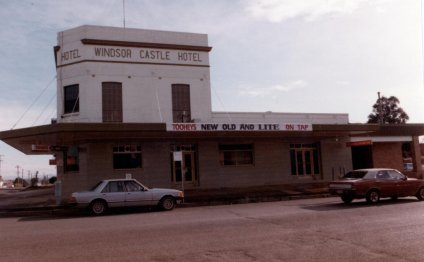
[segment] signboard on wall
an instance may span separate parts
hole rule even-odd
[[[177,151],[173,152],[173,160],[176,161],[182,161],[182,151]]]
[[[178,131],[182,132],[195,131],[297,131],[295,132],[304,131],[312,131],[312,124],[303,123],[299,124],[299,123],[294,124],[290,123],[266,123],[242,124],[220,123],[172,123],[167,125],[167,131]]]
[[[57,57],[57,65],[63,65],[70,64],[86,60],[91,61],[100,61],[132,63],[164,64],[177,65],[186,65],[209,66],[208,51],[200,51],[180,50],[156,48],[132,47],[126,47],[91,45],[85,45],[79,44],[73,47],[71,45],[61,50]]]
[[[365,140],[363,141],[357,141],[351,142],[347,142],[346,146],[348,147],[359,146],[367,146],[372,145],[372,141],[370,140]]]

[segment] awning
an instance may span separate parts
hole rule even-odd
[[[183,142],[201,140],[213,140],[220,139],[224,140],[245,139],[251,138],[274,139],[283,138],[292,139],[307,139],[316,140],[330,138],[380,136],[417,136],[424,135],[424,124],[383,125],[369,124],[344,124],[340,125],[334,124],[327,125],[323,124],[314,124],[311,131],[219,131],[185,132],[167,131],[165,123],[56,123],[54,124],[19,129],[4,131],[0,132],[0,139],[11,146],[21,151],[26,154],[48,154],[47,152],[38,150],[33,150],[35,145],[59,148],[64,146],[77,145],[84,143],[104,141],[119,141],[123,143],[127,142],[142,141],[164,141]]]

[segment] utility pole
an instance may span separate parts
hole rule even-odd
[[[20,167],[19,165],[16,166],[17,172],[17,178],[16,182],[17,180],[17,185],[20,185],[21,183],[19,181]],[[22,182],[22,186],[23,186],[23,180]]]
[[[123,27],[126,28],[126,22],[125,7],[125,0],[123,0]]]
[[[2,177],[1,167],[1,163],[4,161],[2,159],[3,155],[0,155],[0,177]]]
[[[378,109],[379,123],[380,125],[383,124],[383,113],[381,100],[380,96],[380,92],[378,92]]]

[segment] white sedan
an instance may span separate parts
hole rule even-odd
[[[183,191],[173,189],[149,188],[134,179],[111,179],[101,181],[89,191],[72,193],[71,197],[68,202],[69,204],[73,204],[81,208],[88,208],[95,215],[100,215],[105,213],[109,208],[118,207],[149,206],[158,206],[164,210],[171,210],[176,206],[177,202],[181,202],[184,197]]]

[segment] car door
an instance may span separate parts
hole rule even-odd
[[[397,181],[393,179],[392,179],[387,170],[382,170],[377,173],[376,178],[377,187],[378,187],[380,191],[381,197],[394,197],[398,196],[398,188]]]
[[[147,189],[134,181],[125,181],[125,186],[127,191],[125,200],[126,202],[126,206],[143,206],[152,205],[152,196],[151,192]]]
[[[101,193],[102,198],[106,200],[110,208],[111,207],[120,207],[125,205],[126,192],[125,191],[124,185],[122,181],[109,181],[107,185],[104,188]]]
[[[408,180],[406,176],[394,170],[393,169],[390,173],[391,177],[392,177],[397,181],[398,195],[399,196],[410,196],[414,195],[417,191],[418,189],[414,182],[410,180]]]

